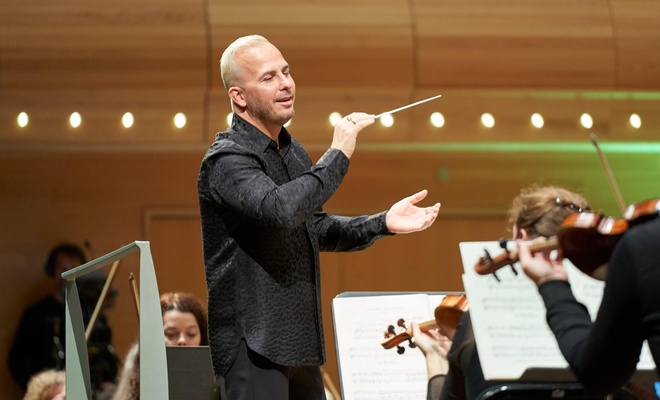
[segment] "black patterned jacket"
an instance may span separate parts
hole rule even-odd
[[[280,150],[274,141],[238,116],[234,116],[232,125],[227,131],[219,133],[202,161],[198,182],[203,248],[208,294],[209,336],[215,376],[223,376],[233,361],[241,338],[245,338],[250,348],[277,364],[288,366],[319,365],[325,361],[321,312],[319,251],[353,251],[368,247],[380,236],[389,234],[385,222],[385,212],[370,216],[347,217],[328,215],[321,208],[338,188],[348,170],[349,160],[340,150],[329,149],[315,165],[300,144],[283,127],[279,136]]]

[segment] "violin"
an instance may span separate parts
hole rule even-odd
[[[585,212],[568,214],[559,229],[557,235],[550,238],[545,242],[532,244],[528,247],[532,253],[560,249],[563,256],[568,259],[579,269],[586,274],[597,279],[604,280],[604,266],[607,264],[615,246],[623,235],[630,227],[638,225],[657,217],[660,212],[660,199],[650,199],[640,203],[632,204],[625,209],[623,218],[610,218],[599,212]],[[518,262],[518,251],[506,249],[506,241],[499,241],[505,252],[493,258],[487,253],[478,260],[474,267],[477,274],[486,275],[492,273],[505,266]]]
[[[459,320],[463,313],[469,311],[469,304],[465,294],[449,294],[444,297],[439,305],[435,308],[434,313],[435,319],[419,323],[419,326],[422,331],[426,331],[434,329],[439,329],[442,334],[452,340],[454,336]],[[396,347],[399,354],[403,354],[406,350],[400,344],[406,341],[409,341],[409,347],[416,347],[412,341],[413,335],[411,327],[406,327],[404,319],[399,319],[396,324],[404,330],[396,334],[393,324],[388,327],[384,334],[385,340],[381,344],[385,350]]]

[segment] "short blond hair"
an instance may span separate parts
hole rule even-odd
[[[65,384],[65,371],[50,369],[38,373],[32,376],[29,381],[27,386],[27,390],[23,400],[49,400],[61,392]]]
[[[220,65],[221,77],[226,90],[235,85],[240,73],[236,64],[235,59],[237,53],[243,50],[258,46],[266,43],[270,43],[265,37],[258,35],[251,35],[238,38],[226,48],[222,55],[219,63]]]

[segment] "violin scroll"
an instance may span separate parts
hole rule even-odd
[[[660,199],[652,199],[628,206],[624,213],[624,218],[610,218],[599,212],[582,212],[569,214],[562,223],[555,237],[548,238],[546,242],[530,244],[529,248],[532,253],[557,249],[561,250],[562,256],[568,259],[579,269],[586,274],[600,280],[604,280],[604,270],[615,247],[622,235],[631,227],[648,221],[657,217],[660,213]],[[474,268],[477,273],[483,275],[494,273],[501,268],[518,262],[518,251],[505,249],[503,253],[494,257],[487,252],[475,263]]]
[[[412,348],[416,347],[415,343],[412,341],[413,335],[410,327],[406,327],[404,319],[400,318],[397,322],[397,326],[404,329],[398,333],[393,325],[389,325],[384,334],[386,340],[381,343],[384,349],[389,349],[395,347],[397,348],[397,353],[402,355],[405,351],[405,348],[399,344],[408,341],[409,343],[408,347]],[[427,321],[420,324],[420,329],[425,330],[435,329],[437,326],[434,321]]]
[[[419,327],[421,331],[427,331],[433,329],[438,329],[445,336],[452,340],[461,316],[465,312],[469,310],[469,304],[465,294],[449,294],[444,296],[439,306],[434,309],[435,319],[419,323]],[[385,340],[380,344],[386,349],[396,347],[399,354],[403,354],[405,350],[401,343],[408,341],[411,348],[417,347],[413,340],[412,328],[406,327],[404,319],[399,319],[396,325],[403,329],[397,333],[394,325],[389,325],[384,334]]]

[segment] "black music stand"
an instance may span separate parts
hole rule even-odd
[[[227,398],[224,388],[224,379],[216,381],[213,373],[209,346],[168,346],[166,348],[168,375],[169,400],[226,400]]]
[[[519,400],[528,399],[532,400],[536,399],[541,400],[561,399],[582,400],[635,400],[638,398],[633,394],[621,389],[611,395],[604,396],[596,395],[587,391],[580,383],[574,382],[560,382],[528,383],[506,383],[499,387],[489,389],[480,394],[476,400]]]

